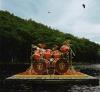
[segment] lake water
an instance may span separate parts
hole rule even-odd
[[[10,84],[5,82],[1,83],[3,82],[0,82],[0,92],[100,92],[100,84],[99,86],[85,85],[76,85],[78,84],[74,85],[66,85],[68,86],[62,85],[33,85],[32,83],[28,82],[16,83],[16,82],[12,84]],[[21,65],[0,65],[0,79],[1,81],[8,77],[13,75],[17,73],[25,71],[29,65],[23,65],[19,64]],[[100,65],[93,65],[93,67],[92,65],[93,69],[92,70],[90,66],[87,66],[90,68],[80,69],[82,70],[79,70],[83,72],[99,78],[100,78],[100,67],[99,67]],[[94,68],[95,67],[95,70]]]

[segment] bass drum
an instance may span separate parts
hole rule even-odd
[[[46,69],[47,71],[47,65],[45,61],[37,61],[39,62],[35,61],[33,64],[34,71],[38,74],[46,74],[47,73]]]
[[[67,61],[63,60],[59,59],[61,60],[58,60],[55,64],[55,70],[57,74],[65,74],[63,73],[67,72],[69,65]]]

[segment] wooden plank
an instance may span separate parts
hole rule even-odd
[[[6,78],[9,79],[94,79],[96,78],[91,76],[84,74],[80,75],[16,75]]]

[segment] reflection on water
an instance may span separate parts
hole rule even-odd
[[[94,86],[76,86],[76,85],[72,87],[71,92],[100,92],[100,87],[98,86],[92,87]]]
[[[55,92],[53,91],[58,92],[100,92],[100,86],[95,86],[87,85],[89,86],[85,85],[76,85],[78,84],[74,85],[66,85],[68,86],[62,85],[35,85],[30,82],[27,82],[23,83],[25,82],[20,83],[22,82],[18,83],[18,81],[16,84],[16,82],[12,84],[9,84],[9,81],[7,84],[4,80],[2,84],[2,82],[0,82],[0,92]],[[1,74],[0,79],[2,80],[9,76],[13,75],[20,72],[24,71],[29,65],[3,65],[1,66],[0,67],[0,76]],[[84,69],[80,70],[89,74],[90,72],[92,76],[93,75],[99,78],[100,77],[100,73],[99,69],[98,71],[89,69],[87,70],[82,70]]]
[[[1,86],[0,88],[0,92],[55,92],[53,91],[58,92],[100,92],[100,87],[98,86],[93,86],[95,87],[91,86],[85,86],[87,85],[81,86],[76,85],[70,86],[72,85],[68,86],[64,86],[64,85],[59,86],[55,85],[56,86],[51,85],[53,86],[49,85],[43,85],[45,86],[41,85],[36,85],[38,86],[34,85],[33,85],[29,83],[25,84],[26,83],[23,83],[19,84],[15,84],[17,85],[12,84],[12,85]]]

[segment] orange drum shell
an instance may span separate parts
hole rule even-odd
[[[34,60],[38,61],[39,59],[40,61],[40,54],[39,50],[36,50],[34,53]]]
[[[47,70],[47,66],[46,62],[41,61],[37,62],[35,61],[33,64],[34,71],[38,74],[42,74]]]
[[[34,58],[36,61],[40,60],[40,55],[38,54],[34,54]]]
[[[44,56],[47,60],[48,59],[51,57],[51,50],[48,50],[44,52]]]
[[[68,69],[69,65],[66,61],[60,60],[58,60],[55,64],[55,68],[56,72],[58,72],[60,74],[64,74]],[[63,67],[62,68],[62,66],[63,66]]]
[[[59,49],[64,53],[69,51],[69,47],[67,45],[64,45]]]
[[[51,57],[51,54],[49,53],[45,53],[44,56],[47,60],[48,59]]]
[[[59,51],[54,51],[53,54],[54,58],[60,58],[60,56],[61,56]]]

